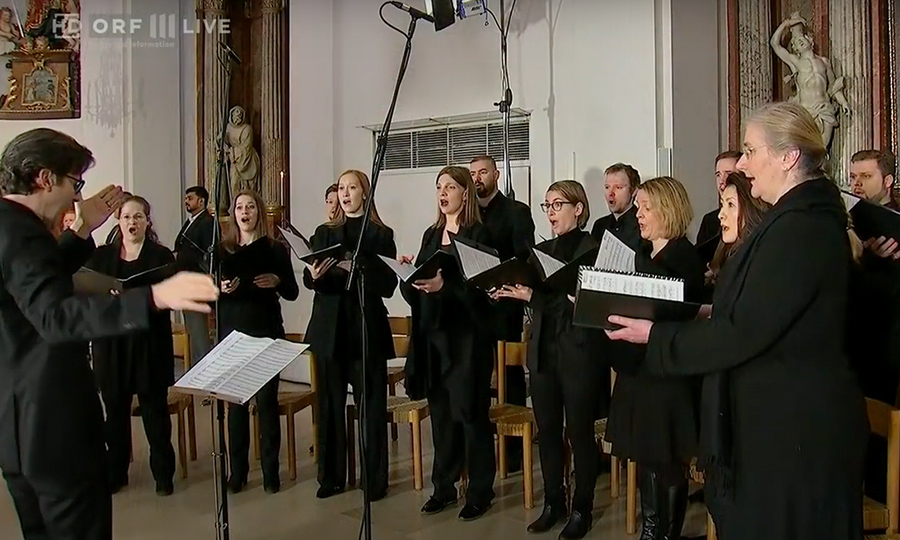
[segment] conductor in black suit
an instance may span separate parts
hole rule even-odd
[[[186,189],[184,202],[186,211],[191,215],[184,223],[175,240],[174,248],[177,263],[181,269],[197,272],[208,273],[208,249],[212,241],[213,218],[206,209],[209,196],[207,190],[201,186],[193,186]],[[204,313],[184,312],[185,326],[189,336],[192,360],[195,363],[204,357],[211,347],[208,316]]]
[[[95,162],[89,150],[67,135],[44,127],[20,134],[7,145],[0,156],[0,264],[0,467],[15,505],[25,539],[106,540],[112,538],[111,495],[108,487],[101,406],[88,358],[86,341],[148,329],[151,313],[158,309],[209,310],[207,302],[217,299],[217,289],[209,277],[183,273],[152,287],[131,289],[118,296],[107,294],[75,294],[72,276],[89,257],[94,247],[89,235],[121,204],[122,190],[111,185],[77,205],[78,218],[72,228],[62,233],[58,243],[50,231],[58,217],[76,201],[81,201],[82,175]]]
[[[629,164],[617,163],[612,165],[605,170],[605,182],[604,186],[607,203],[610,213],[594,222],[591,233],[597,242],[602,242],[604,231],[608,230],[634,251],[638,251],[641,241],[641,237],[636,216],[636,208],[634,204],[634,196],[641,182],[639,172]]]
[[[476,187],[481,218],[502,261],[515,257],[526,259],[531,255],[530,249],[534,244],[535,227],[529,206],[503,195],[498,188],[500,173],[492,156],[482,155],[471,160],[469,170]],[[524,306],[522,302],[506,300],[496,305],[496,340],[518,342],[523,340]],[[525,406],[527,397],[524,366],[506,366],[506,386],[508,403]],[[517,471],[521,468],[522,450],[521,439],[513,438],[507,444],[507,455],[510,471]]]

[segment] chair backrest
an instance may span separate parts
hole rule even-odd
[[[309,364],[310,386],[312,391],[316,391],[317,386],[316,375],[316,359],[314,354],[308,349],[303,353],[309,357]],[[305,335],[302,333],[287,333],[285,336],[285,340],[295,343],[304,343]]]
[[[887,506],[889,522],[888,531],[895,534],[900,526],[900,410],[885,403],[866,397],[868,418],[871,432],[886,439],[888,447],[887,458]]]
[[[192,360],[190,345],[189,334],[182,332],[172,333],[173,341],[174,358],[182,358],[183,368],[185,373],[191,368]]]
[[[403,317],[395,316],[389,316],[388,319],[392,334],[396,336],[408,336],[411,332],[411,317],[407,316]]]
[[[395,358],[404,358],[407,356],[409,347],[409,336],[403,335],[393,335],[393,341],[395,353]]]
[[[506,403],[506,385],[505,366],[525,366],[527,358],[527,343],[523,342],[513,342],[499,341],[497,347],[497,361],[496,365],[497,381],[498,403],[502,404]]]

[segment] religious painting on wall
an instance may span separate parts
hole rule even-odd
[[[80,0],[0,0],[0,120],[80,118],[80,42],[78,33],[68,31],[78,26],[70,24],[71,19],[80,19]]]

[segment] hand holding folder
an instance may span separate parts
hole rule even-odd
[[[411,284],[417,281],[434,278],[439,270],[445,270],[456,263],[452,255],[442,250],[437,250],[425,261],[417,267],[410,263],[400,261],[379,254],[378,256],[398,277],[404,283]]]
[[[279,230],[287,241],[290,248],[297,258],[309,266],[316,264],[331,258],[338,262],[344,260],[346,253],[341,244],[337,244],[317,251],[312,251],[311,245],[309,241],[301,235],[296,235],[291,232],[279,227]]]
[[[112,292],[120,293],[124,290],[157,284],[177,274],[177,267],[175,263],[170,263],[141,272],[124,279],[119,279],[83,266],[73,276],[73,282],[76,292],[87,294],[108,294]]]
[[[516,258],[501,262],[496,250],[465,238],[453,236],[453,242],[457,259],[464,278],[476,286],[486,291],[491,291],[506,285],[522,284],[529,287],[533,287],[541,282],[541,278],[535,266],[527,261]]]

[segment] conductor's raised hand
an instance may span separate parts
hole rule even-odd
[[[85,238],[105,222],[114,212],[120,208],[126,197],[121,187],[110,185],[100,190],[97,194],[84,200],[75,202],[76,221],[73,227],[76,234]]]
[[[160,283],[151,286],[152,301],[155,307],[162,310],[181,310],[208,313],[212,310],[208,303],[218,300],[219,290],[211,276],[192,272],[180,272],[174,276]]]
[[[310,272],[313,280],[318,280],[335,264],[336,260],[333,258],[328,258],[323,260],[315,262],[310,268]]]
[[[427,294],[436,293],[442,289],[444,282],[441,271],[439,268],[435,277],[434,278],[417,280],[413,283],[413,287]]]
[[[635,319],[614,315],[607,318],[610,323],[623,327],[615,331],[605,330],[609,338],[613,340],[620,340],[638,344],[644,344],[648,343],[651,330],[653,325],[652,321],[640,319]]]

